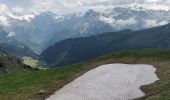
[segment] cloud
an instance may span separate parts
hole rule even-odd
[[[0,24],[1,26],[5,26],[5,27],[9,26],[9,23],[6,17],[4,16],[0,16]]]
[[[153,20],[149,19],[150,20],[146,20],[145,23],[145,27],[150,28],[148,27],[153,27],[157,26],[157,20]]]
[[[144,26],[145,27],[147,28],[159,26],[168,24],[170,22],[166,21],[162,21],[158,22],[157,20],[149,19],[147,20],[145,20],[144,23],[145,23]]]
[[[0,2],[0,15],[5,15],[12,16],[12,13],[5,4],[1,4]]]
[[[116,19],[109,17],[111,18],[108,18],[103,16],[99,18],[101,19],[100,20],[104,22],[113,26],[113,27],[117,26],[115,27],[124,27],[130,25],[134,25],[138,23],[138,21],[133,17],[131,17],[126,19],[122,19],[114,20]]]
[[[145,2],[150,3],[156,3],[162,1],[160,0],[145,0]]]
[[[46,11],[50,11],[58,13],[67,13],[77,11],[85,11],[92,8],[94,9],[103,10],[101,9],[106,9],[110,7],[120,6],[127,5],[136,5],[151,9],[166,9],[166,10],[170,8],[169,5],[170,5],[170,1],[168,0],[78,0],[80,1],[74,0],[32,0],[32,4],[33,4],[28,11],[41,12]]]
[[[115,22],[117,25],[124,26],[137,24],[138,21],[133,17],[131,17],[127,19],[120,19]]]
[[[106,9],[112,7],[118,6],[122,6],[126,5],[127,6],[136,5],[151,9],[164,9],[168,10],[170,7],[169,8],[170,2],[170,0],[9,0],[0,0],[1,5],[2,3],[8,6],[10,9],[11,10],[15,12],[29,13],[31,12],[38,13],[47,11],[51,11],[54,12],[58,14],[69,13],[77,11],[77,12],[89,10],[87,9],[94,9],[101,10]]]
[[[9,32],[10,33],[6,36],[9,37],[7,38],[15,36],[17,34],[14,32]]]
[[[158,23],[159,26],[168,24],[170,22],[168,21],[162,21]]]
[[[12,11],[15,13],[16,13],[20,14],[24,12],[24,9],[18,6],[17,6],[13,8],[12,7]]]
[[[115,19],[111,17],[108,18],[108,17],[101,16],[99,19],[104,22],[108,24],[113,25],[115,23]]]

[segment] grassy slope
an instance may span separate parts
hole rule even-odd
[[[39,61],[34,59],[31,57],[23,57],[23,63],[26,65],[30,66],[34,68],[38,68],[42,67]]]
[[[140,99],[157,100],[168,100],[170,97],[170,50],[150,49],[146,50],[132,51],[125,52],[115,53],[101,57],[74,65],[71,65],[66,68],[51,69],[43,70],[35,72],[22,73],[18,73],[10,75],[0,75],[0,100],[26,100],[30,98],[42,99],[48,95],[54,93],[55,91],[74,79],[79,76],[91,69],[103,64],[114,63],[124,63],[135,64],[133,63],[140,64],[151,64],[155,66],[158,70],[156,72],[160,79],[160,81],[158,81],[152,84],[147,86],[143,86],[142,89],[147,95],[143,98],[138,98]],[[46,92],[45,94],[38,94],[38,91],[42,89],[47,91]]]
[[[0,72],[1,74],[4,73],[2,74],[9,73],[24,72],[29,72],[37,69],[33,68],[32,68],[29,66],[24,65],[21,61],[21,60],[13,56],[1,55],[0,56]]]

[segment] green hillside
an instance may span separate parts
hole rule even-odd
[[[43,67],[39,61],[40,60],[36,60],[30,57],[23,57],[23,63],[26,65],[30,66],[34,68],[42,68]]]
[[[54,93],[55,91],[84,73],[98,66],[103,64],[114,63],[118,63],[139,64],[149,64],[154,65],[157,69],[157,74],[160,79],[160,80],[150,85],[144,86],[143,85],[142,90],[147,94],[144,98],[140,98],[140,100],[146,99],[149,100],[168,100],[170,97],[170,50],[164,49],[144,49],[146,50],[130,51],[120,52],[107,55],[91,60],[68,66],[61,68],[51,69],[41,70],[34,72],[29,72],[10,74],[5,75],[3,74],[0,75],[0,100],[26,100],[31,99],[42,100],[49,95]]]
[[[0,53],[0,74],[2,74],[3,72],[3,74],[21,72],[28,72],[34,70],[36,69],[29,67],[31,66],[24,65],[21,60],[13,56],[8,56],[3,54],[1,55]]]

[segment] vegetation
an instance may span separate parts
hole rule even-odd
[[[11,45],[7,43],[0,43],[0,52],[6,54],[15,56],[19,58],[21,58],[25,56],[29,56],[33,58],[38,58],[38,55],[35,53],[28,47],[24,45],[19,44]]]
[[[49,95],[54,93],[54,92],[62,87],[66,84],[78,77],[89,70],[90,70],[98,66],[103,64],[114,63],[119,63],[140,64],[149,64],[154,65],[157,69],[157,74],[160,79],[160,80],[150,85],[144,86],[143,85],[142,89],[146,94],[146,96],[142,98],[139,98],[139,100],[147,99],[148,100],[168,100],[170,97],[170,50],[166,49],[144,49],[146,50],[130,51],[121,52],[105,55],[107,56],[102,56],[95,59],[68,66],[66,66],[63,68],[57,68],[53,69],[41,70],[34,72],[17,73],[13,74],[0,75],[0,100],[23,100],[34,99],[39,100],[43,99]],[[40,90],[44,90],[43,92]]]
[[[107,33],[100,35],[88,37],[75,38],[69,39],[64,40],[53,45],[46,49],[40,56],[41,60],[44,60],[48,65],[55,66],[59,66],[68,65],[76,63],[90,59],[110,53],[125,50],[134,50],[148,48],[170,48],[170,24],[166,25],[149,29],[141,30],[137,31],[123,30],[123,31]]]
[[[6,73],[10,73],[23,72],[32,71],[36,69],[32,68],[29,66],[24,65],[21,61],[21,60],[13,56],[1,55],[0,56],[0,73],[4,73],[2,74]]]
[[[37,60],[34,59],[30,57],[23,57],[23,63],[26,65],[30,66],[34,68],[41,68],[42,67],[41,63]]]

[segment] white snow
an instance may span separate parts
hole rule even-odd
[[[96,68],[86,73],[80,77],[76,79],[75,80],[56,92],[55,94],[46,99],[47,100],[125,100],[134,99],[145,95],[139,88],[144,85],[146,85],[154,82],[158,79],[155,73],[155,69],[152,65],[138,64],[106,64],[108,65],[103,65]]]

